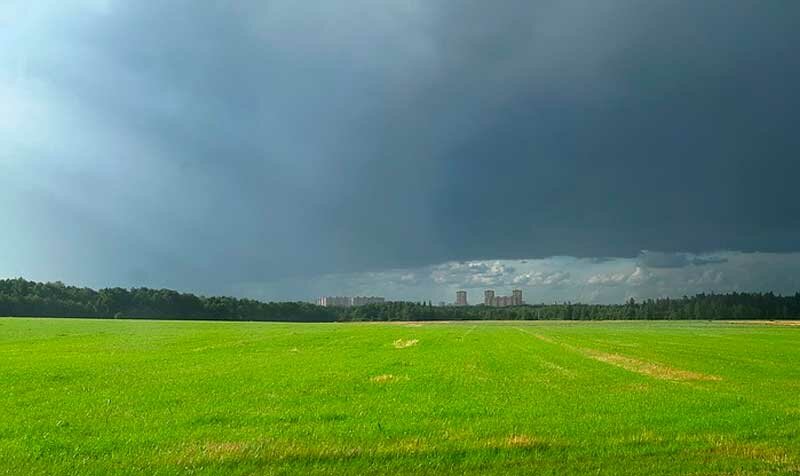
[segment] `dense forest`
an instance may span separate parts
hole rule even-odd
[[[18,279],[0,280],[0,316],[120,318],[324,322],[330,321],[455,320],[590,320],[613,319],[800,319],[800,292],[790,297],[766,293],[700,294],[693,297],[652,299],[615,305],[581,304],[572,303],[527,305],[503,308],[480,306],[462,307],[434,307],[430,303],[390,302],[351,308],[327,308],[303,302],[265,302],[227,297],[208,297],[162,289],[135,288],[131,289],[115,288],[96,290],[65,285],[59,282],[41,283]]]
[[[124,318],[173,319],[298,321],[335,321],[338,315],[330,309],[306,303],[293,302],[267,303],[254,300],[225,297],[206,297],[164,289],[134,288],[130,289],[114,288],[96,290],[65,285],[59,282],[51,283],[39,283],[18,279],[0,280],[0,316]]]

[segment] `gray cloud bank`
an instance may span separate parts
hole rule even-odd
[[[590,1],[431,2],[350,0],[315,4],[287,1],[224,2],[87,0],[26,2],[13,0],[0,6],[0,210],[5,221],[0,273],[100,285],[149,285],[217,292],[235,283],[273,281],[297,277],[425,267],[435,263],[562,255],[636,257],[641,249],[658,250],[638,257],[642,269],[700,271],[690,254],[719,250],[794,252],[800,242],[800,202],[796,196],[800,146],[800,60],[794,51],[800,39],[798,2]],[[515,276],[520,282],[561,284],[573,278],[574,271],[552,270],[550,275],[527,270]],[[458,268],[478,284],[507,272],[489,267],[478,274]]]
[[[688,253],[670,253],[647,251],[643,251],[638,258],[638,262],[642,267],[657,268],[680,268],[692,265],[699,266],[710,264],[717,264],[727,262],[727,258],[716,256],[694,256]]]
[[[500,294],[510,294],[512,289],[522,289],[527,303],[577,302],[592,303],[620,303],[632,298],[639,300],[650,298],[690,296],[699,293],[764,292],[791,294],[800,291],[800,253],[759,253],[719,252],[712,255],[676,254],[676,261],[689,262],[682,266],[664,266],[662,261],[652,264],[640,258],[619,258],[603,260],[569,257],[552,257],[540,259],[449,262],[423,267],[356,273],[339,273],[308,278],[292,278],[270,282],[238,283],[229,292],[268,300],[288,296],[293,299],[306,300],[321,295],[352,295],[379,294],[393,300],[424,300],[454,302],[456,290],[467,290],[470,304],[482,303],[484,289],[493,289]]]

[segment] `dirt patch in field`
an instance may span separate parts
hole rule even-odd
[[[393,346],[398,349],[402,349],[414,346],[418,344],[418,339],[402,340],[404,339],[398,339],[393,342]]]
[[[662,380],[683,381],[720,381],[721,377],[678,369],[664,365],[615,354],[605,353],[589,349],[584,349],[584,353],[591,358],[609,364],[634,372],[638,373]]]

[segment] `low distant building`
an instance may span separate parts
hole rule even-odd
[[[456,298],[455,305],[458,306],[468,306],[467,297],[467,292],[465,291],[457,291],[456,294]]]
[[[518,306],[523,304],[522,290],[516,289],[512,291],[512,296],[496,296],[494,290],[486,290],[484,294],[484,305],[494,307],[501,307]]]
[[[336,296],[337,297],[330,296],[325,297],[318,298],[317,304],[321,306],[328,307],[348,307],[352,306],[352,298],[348,297],[344,297]]]
[[[325,296],[327,297],[322,297],[317,300],[318,305],[326,307],[348,307],[361,306],[369,304],[385,303],[385,298],[381,297],[370,297],[358,296],[354,297],[332,296]]]

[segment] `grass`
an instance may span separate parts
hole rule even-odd
[[[454,474],[800,474],[800,327],[712,322],[561,322],[386,324],[299,324],[37,319],[0,319],[0,475],[51,475]]]

